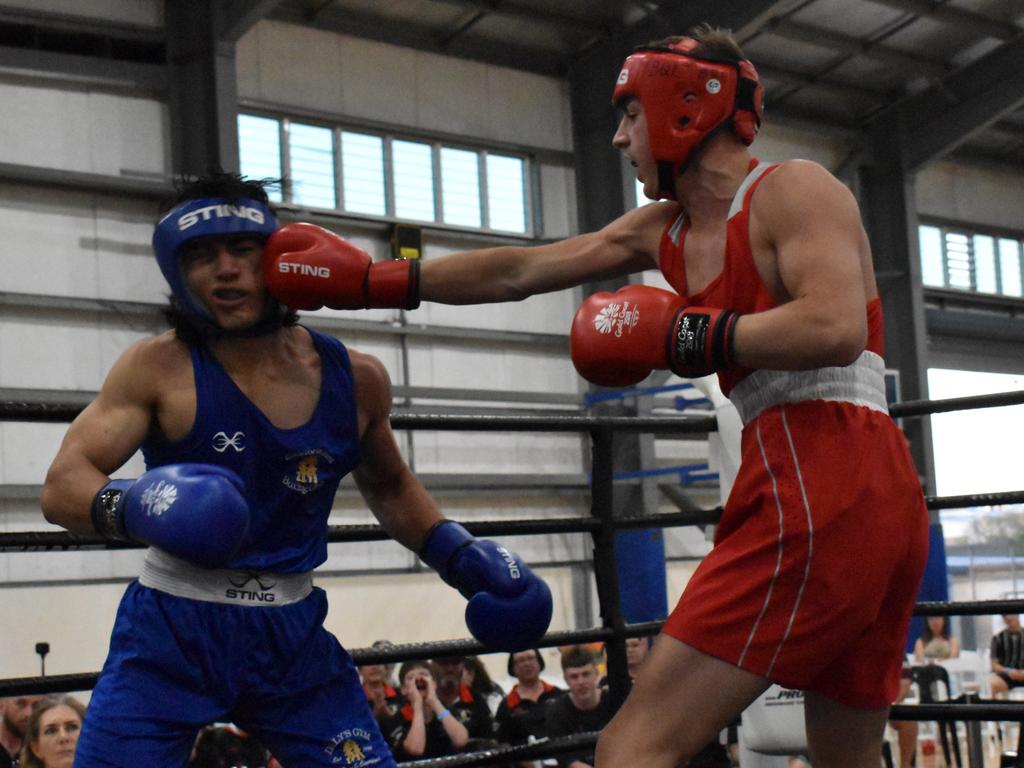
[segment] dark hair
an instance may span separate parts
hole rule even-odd
[[[933,633],[926,616],[922,633],[922,639],[924,643],[927,643],[937,636]],[[944,616],[941,616],[943,623],[940,632],[940,636],[948,640],[950,637],[950,625],[948,617]]]
[[[496,687],[485,666],[477,656],[467,656],[463,661],[464,667],[472,671],[473,675],[473,682],[471,688],[476,691],[487,693],[493,691]]]
[[[411,660],[403,663],[399,669],[398,678],[398,683],[400,687],[404,685],[407,673],[413,670],[421,668],[427,670],[436,681],[438,676],[433,666],[429,661],[417,660]]]
[[[590,665],[596,666],[596,660],[592,654],[578,647],[577,647],[562,655],[561,664],[563,672],[570,668],[578,668]]]
[[[69,695],[49,696],[40,700],[35,704],[29,717],[21,751],[20,764],[23,768],[43,768],[43,763],[40,759],[32,750],[31,745],[40,741],[40,721],[44,713],[58,706],[67,706],[78,714],[80,722],[84,721],[85,713],[85,706],[75,698]]]
[[[250,179],[239,174],[229,173],[218,167],[212,167],[205,175],[194,177],[179,177],[175,182],[175,196],[164,201],[160,212],[165,213],[180,204],[193,199],[208,197],[217,197],[232,201],[242,198],[250,198],[266,206],[276,213],[270,202],[267,190],[271,188],[283,188],[287,185],[283,178]]]
[[[190,768],[225,768],[242,765],[252,768],[262,768],[268,764],[268,755],[266,750],[257,740],[233,727],[209,725],[201,730],[194,748],[194,755],[189,764]]]
[[[543,671],[545,667],[545,663],[542,655],[538,649],[534,648],[526,651],[522,651],[511,653],[509,654],[507,664],[507,671],[510,676],[515,676],[514,667],[514,658],[517,653],[521,653],[529,651],[532,651],[535,655],[541,671]]]
[[[213,167],[205,175],[197,177],[181,177],[175,181],[175,196],[166,199],[160,210],[164,213],[189,200],[207,197],[215,197],[233,201],[243,198],[250,198],[268,207],[272,212],[276,212],[269,199],[268,190],[276,187],[283,189],[287,183],[283,178],[250,179],[238,174],[226,172],[218,167]],[[169,295],[167,304],[162,310],[163,317],[179,340],[190,346],[202,344],[209,336],[209,331],[198,326],[194,317],[182,309],[173,295]],[[280,326],[292,326],[298,323],[299,316],[294,310],[288,309],[280,320]]]

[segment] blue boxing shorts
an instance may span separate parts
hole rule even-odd
[[[112,635],[110,651],[90,702],[75,756],[74,767],[112,766],[169,768],[186,765],[199,728],[211,722],[232,722],[261,741],[284,766],[341,766],[345,768],[393,768],[395,764],[365,697],[352,658],[322,625],[327,611],[326,593],[317,588],[296,602],[283,605],[226,604],[178,596],[132,582],[121,601]]]

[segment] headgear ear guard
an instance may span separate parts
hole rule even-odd
[[[152,241],[158,264],[180,309],[206,331],[218,329],[215,319],[187,287],[179,254],[182,247],[192,240],[203,237],[248,234],[267,239],[278,227],[278,222],[272,211],[265,204],[250,198],[227,199],[203,197],[186,201],[169,211],[156,225]],[[283,315],[283,308],[274,301],[273,315]]]
[[[515,653],[510,653],[508,657],[507,668],[509,676],[513,677],[515,676],[514,669],[514,659]],[[545,663],[542,655],[539,650],[534,648],[535,649],[530,649],[535,655],[539,665],[540,671],[543,671],[545,667]]]
[[[697,57],[691,53],[699,45],[696,40],[686,37],[668,46],[640,47],[626,59],[613,92],[613,103],[618,106],[631,97],[637,99],[643,107],[647,122],[650,147],[658,169],[658,196],[675,200],[674,175],[684,170],[702,146],[724,126],[730,125],[735,135],[746,145],[751,144],[760,126],[763,107],[763,91],[753,64],[745,59],[738,62]]]

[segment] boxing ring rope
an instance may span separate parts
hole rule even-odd
[[[603,627],[547,634],[539,645],[545,647],[600,641],[607,645],[610,694],[614,704],[623,701],[630,688],[625,653],[625,638],[658,634],[661,622],[626,624],[621,613],[613,534],[620,529],[702,525],[717,522],[722,508],[694,512],[612,517],[613,437],[619,432],[671,435],[708,433],[718,428],[712,417],[512,416],[422,414],[394,414],[390,422],[395,429],[450,431],[589,432],[592,446],[591,517],[465,523],[473,535],[489,536],[561,533],[590,533],[594,539],[594,568]],[[489,765],[565,753],[594,743],[595,733],[512,747],[506,747],[404,764],[418,768]],[[1024,723],[1024,704],[972,702],[961,704],[896,705],[892,709],[892,719],[920,720],[1015,721]],[[59,532],[0,533],[0,552],[81,549],[143,548],[139,545],[111,543],[99,537]],[[355,649],[351,653],[357,665],[488,652],[484,646],[471,639],[402,645],[384,649]],[[891,405],[890,414],[896,418],[1024,403],[1024,391],[929,401],[909,401]],[[0,680],[0,696],[87,690],[93,688],[99,672]],[[0,419],[29,422],[69,422],[83,409],[79,404],[0,401]],[[985,615],[1024,612],[1024,599],[954,603],[918,603],[914,615]],[[1024,502],[1024,490],[1012,492],[927,498],[929,510]],[[363,542],[389,539],[378,525],[329,526],[328,542]]]

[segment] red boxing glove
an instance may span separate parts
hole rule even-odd
[[[391,308],[415,309],[419,304],[419,262],[402,260],[374,263],[369,254],[328,230],[309,223],[293,223],[279,227],[266,242],[264,253],[264,277],[269,292],[282,303],[295,309],[314,310],[326,305],[335,309]]]
[[[700,307],[687,307],[684,299],[671,292],[641,285],[629,285],[614,293],[604,292],[595,294],[584,300],[575,316],[570,335],[571,357],[579,373],[594,384],[613,387],[629,386],[640,382],[654,369],[669,369],[681,377],[694,378],[704,376],[731,364],[734,329],[739,314],[734,311]]]

